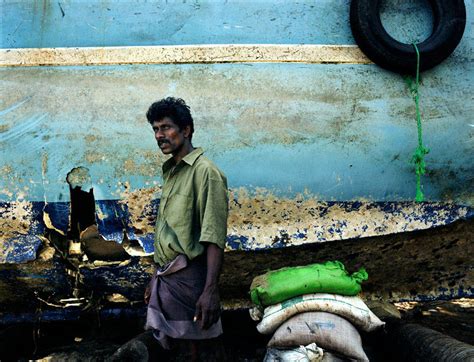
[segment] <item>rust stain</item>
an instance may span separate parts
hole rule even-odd
[[[99,141],[102,138],[96,135],[90,134],[89,134],[84,137],[85,141],[90,143]]]
[[[10,125],[5,124],[1,124],[3,125],[0,125],[0,133],[2,133],[8,131],[10,129]]]
[[[137,189],[129,192],[129,186],[127,183],[124,190],[121,195],[121,204],[127,205],[131,221],[136,233],[141,234],[148,234],[154,232],[154,220],[149,220],[147,216],[150,212],[151,203],[161,192],[161,186],[157,186],[148,188]]]
[[[152,158],[148,157],[145,158],[145,162],[137,162],[133,159],[127,159],[123,161],[123,165],[121,168],[120,167],[122,174],[124,170],[127,174],[138,175],[153,177],[156,177],[161,174],[161,166],[163,162],[163,157],[156,152],[152,155]]]
[[[84,155],[84,159],[89,163],[95,163],[99,162],[104,161],[106,160],[106,156],[102,154],[95,151],[89,150],[87,151],[86,151]]]
[[[20,194],[18,201],[0,205],[0,213],[2,216],[0,220],[0,255],[5,256],[13,251],[14,246],[9,240],[20,235],[27,235],[29,231],[32,221],[32,209],[33,211],[32,203],[22,199],[24,196]]]
[[[42,156],[42,175],[44,180],[46,178],[46,174],[48,169],[48,159],[49,157],[47,153],[43,153]]]
[[[2,176],[6,178],[7,177],[11,176],[13,173],[13,167],[10,165],[3,165],[1,169]]]

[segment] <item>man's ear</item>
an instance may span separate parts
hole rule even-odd
[[[190,138],[191,134],[191,128],[189,125],[184,127],[183,132],[185,138]]]

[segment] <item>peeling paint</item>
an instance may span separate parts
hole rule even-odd
[[[42,236],[39,237],[43,244],[43,246],[37,256],[37,259],[41,261],[47,261],[52,260],[56,252],[56,250],[51,246],[49,241],[46,237]]]
[[[42,222],[41,214],[44,203],[35,203],[23,200],[5,203],[0,201],[0,263],[22,263],[36,259],[36,252],[42,243],[40,237],[44,232],[44,225]]]
[[[258,189],[256,195],[250,196],[248,190],[242,188],[231,193],[229,217],[229,234],[228,238],[234,242],[243,242],[245,249],[256,249],[288,245],[298,245],[309,242],[318,242],[356,238],[390,234],[425,229],[451,222],[454,214],[456,218],[466,218],[469,208],[454,205],[434,203],[427,204],[405,203],[373,203],[360,201],[350,202],[328,202],[320,201],[307,195],[299,195],[293,199],[278,198],[269,191]]]
[[[192,106],[195,123],[195,141],[226,174],[231,188],[254,186],[300,192],[307,188],[321,200],[345,201],[365,198],[372,201],[406,201],[414,198],[415,178],[409,160],[416,143],[416,127],[412,115],[396,113],[396,109],[408,110],[412,102],[400,78],[370,65],[333,65],[237,64],[223,65],[45,68],[2,69],[2,91],[5,108],[31,98],[4,116],[1,123],[14,125],[18,135],[3,144],[5,155],[3,165],[9,173],[0,182],[0,189],[11,193],[4,201],[16,200],[15,193],[29,187],[28,200],[67,201],[69,192],[65,176],[73,167],[87,167],[94,182],[94,192],[98,200],[118,199],[117,182],[129,182],[132,189],[143,188],[155,181],[161,182],[160,167],[163,161],[144,113],[159,94],[179,93]],[[458,72],[464,65],[456,63],[422,80],[426,109],[438,109],[439,117],[425,120],[424,129],[431,151],[427,158],[425,193],[429,201],[449,201],[469,205],[472,199],[472,163],[467,159],[471,152],[473,127],[466,128],[473,108],[461,100],[471,91],[472,86],[463,80],[473,71]],[[47,171],[43,183],[40,161],[32,149],[48,156]],[[458,140],[446,149],[446,138]],[[215,96],[217,90],[227,101],[222,103]],[[43,90],[32,97],[32,88]]]
[[[154,223],[156,219],[150,214],[153,207],[152,201],[158,198],[161,194],[161,186],[157,186],[150,188],[146,188],[130,191],[128,186],[126,190],[121,196],[122,196],[118,204],[126,205],[129,215],[129,219],[134,232],[129,238],[134,238],[139,235],[154,233]]]
[[[62,230],[56,227],[52,222],[50,214],[45,210],[43,212],[43,221],[45,225],[48,229],[54,230],[61,234],[61,235],[65,235],[66,234],[66,230]]]
[[[230,196],[227,243],[226,250],[255,250],[293,246],[309,243],[317,243],[335,240],[343,240],[393,234],[426,229],[449,224],[457,220],[473,218],[474,212],[470,207],[444,203],[382,202],[377,203],[366,201],[333,202],[321,201],[309,194],[301,194],[293,198],[282,198],[265,189],[251,190],[240,188],[230,191]],[[129,239],[139,240],[146,252],[153,252],[154,228],[159,202],[155,197],[159,194],[160,187],[126,192],[124,200],[97,203],[99,215],[99,231],[106,238],[121,241],[125,231]]]
[[[47,228],[50,229],[55,230],[62,235],[66,235],[69,227],[70,221],[70,202],[50,202],[45,204],[43,211],[43,221]]]
[[[230,191],[230,204],[227,246],[227,250],[255,250],[329,241],[384,235],[431,228],[451,223],[458,219],[469,218],[474,215],[473,210],[466,206],[442,203],[378,202],[362,201],[334,202],[320,201],[308,191],[293,198],[280,197],[265,188],[250,189],[238,188]],[[125,233],[129,239],[138,240],[147,254],[153,251],[153,235],[161,188],[157,186],[130,191],[130,184],[123,183],[120,200],[96,201],[97,220],[100,232],[105,238],[121,242]],[[22,201],[3,204],[2,211],[3,233],[2,237],[4,261],[15,255],[15,260],[31,260],[31,246],[25,241],[35,237],[45,226],[64,235],[68,228],[69,216],[69,203],[34,203]],[[29,239],[15,244],[11,242],[22,234]],[[40,208],[42,212],[32,212]]]
[[[130,47],[82,48],[52,48],[30,49],[16,49],[0,50],[0,66],[56,66],[89,65],[140,64],[173,64],[196,63],[279,62],[294,63],[336,63],[367,64],[371,63],[358,47],[353,45],[268,45],[264,44],[248,45],[222,44],[224,45],[205,45]]]
[[[85,167],[79,166],[80,167],[73,168],[67,175],[66,179],[68,183],[72,189],[79,187],[85,189],[89,189],[91,184],[92,184],[89,169]]]
[[[11,238],[19,234],[24,235],[28,234],[32,222],[33,210],[33,205],[31,201],[21,200],[19,197],[18,201],[10,203],[4,203],[0,205],[0,212],[1,216],[0,223],[0,236],[6,239]]]
[[[109,32],[107,19],[93,16],[94,25],[61,21],[64,13],[72,14],[78,1],[58,6],[30,7],[18,1],[0,5],[16,15],[33,12],[34,22],[18,22],[23,16],[5,16],[8,44],[23,44],[24,49],[0,49],[1,82],[0,139],[2,158],[0,188],[0,306],[16,307],[15,299],[27,310],[37,307],[37,291],[60,299],[79,293],[79,286],[95,294],[122,294],[132,301],[142,300],[142,291],[151,271],[151,260],[130,256],[125,262],[87,261],[80,242],[72,241],[70,188],[90,189],[91,217],[101,235],[143,255],[153,251],[153,229],[160,200],[161,168],[163,160],[144,115],[149,104],[164,95],[179,95],[190,104],[197,129],[193,139],[227,175],[231,189],[227,253],[229,260],[222,278],[227,299],[241,299],[254,271],[319,258],[333,258],[334,252],[353,267],[360,262],[370,269],[371,278],[365,287],[369,298],[424,300],[474,295],[472,267],[469,260],[472,234],[467,223],[459,231],[455,225],[446,232],[435,228],[473,217],[472,104],[466,101],[466,94],[472,94],[471,37],[465,36],[459,47],[443,64],[423,74],[423,99],[424,133],[430,150],[424,191],[430,202],[413,204],[414,172],[409,162],[416,140],[413,104],[401,78],[372,64],[351,41],[346,3],[333,1],[293,3],[282,1],[272,8],[262,2],[203,2],[208,8],[196,9],[189,2],[166,4],[156,17],[177,9],[171,27],[153,28],[135,16],[131,26],[125,11]],[[53,249],[42,234],[61,238],[64,248]],[[67,31],[69,26],[94,27],[94,31]],[[142,32],[148,41],[141,40],[135,31],[145,24],[148,30]],[[112,38],[134,40],[127,43],[110,43]],[[209,10],[224,10],[221,16],[209,16]],[[119,1],[106,6],[124,10]],[[87,34],[92,43],[70,44],[90,40],[76,34]],[[118,246],[108,241],[104,249]],[[417,235],[398,234],[418,230]],[[389,25],[397,24],[395,15]]]

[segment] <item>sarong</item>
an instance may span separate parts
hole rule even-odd
[[[196,303],[204,288],[205,284],[207,271],[205,254],[190,261],[184,255],[180,255],[163,268],[158,269],[151,282],[151,293],[147,311],[147,316],[145,329],[154,329],[153,335],[166,350],[171,348],[170,337],[174,339],[189,339],[198,340],[215,338],[222,334],[222,327],[220,319],[206,330],[202,329],[199,321],[193,322]]]

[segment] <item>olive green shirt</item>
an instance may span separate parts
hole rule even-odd
[[[220,248],[224,248],[227,231],[228,204],[227,183],[226,177],[210,160],[203,156],[202,148],[196,148],[175,165],[173,157],[163,164],[163,178],[164,182],[155,231],[154,254],[154,261],[161,266],[171,261],[179,254],[183,254],[192,259],[201,254],[205,249],[201,242],[207,242],[217,244]]]

